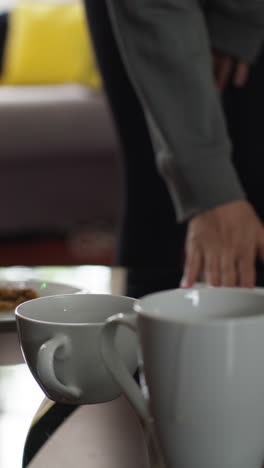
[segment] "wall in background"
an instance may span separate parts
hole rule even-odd
[[[16,4],[18,0],[0,0],[0,12],[2,11],[6,11],[12,9],[12,7]]]
[[[4,11],[6,11],[12,9],[14,6],[19,0],[0,0],[0,13]],[[45,0],[47,1],[59,3],[63,3],[73,1],[71,0]],[[35,0],[35,1],[39,1],[40,0]],[[44,0],[41,0],[42,1]]]

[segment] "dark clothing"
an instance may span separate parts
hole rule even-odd
[[[111,26],[105,0],[85,0],[92,35],[99,66],[103,76],[105,88],[123,148],[124,210],[121,217],[121,231],[117,264],[129,267],[129,280],[128,295],[136,297],[155,290],[176,287],[181,277],[184,241],[186,229],[185,224],[177,224],[173,205],[167,187],[159,175],[156,165],[155,157],[144,113],[123,65]],[[223,103],[227,122],[233,146],[233,160],[247,195],[260,216],[264,221],[264,191],[262,179],[264,172],[263,118],[264,100],[264,56],[261,55],[256,65],[252,66],[251,74],[247,85],[239,90],[229,84],[223,96]]]

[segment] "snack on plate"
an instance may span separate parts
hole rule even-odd
[[[0,287],[0,311],[5,311],[9,310],[14,309],[20,304],[26,301],[40,297],[37,293],[37,292],[30,288],[18,288]]]

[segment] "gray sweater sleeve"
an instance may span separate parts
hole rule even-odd
[[[208,29],[212,45],[217,48],[239,59],[251,62],[255,59],[259,52],[264,40],[264,0],[205,0],[205,7]]]
[[[178,220],[183,221],[195,214],[220,204],[245,197],[244,193],[231,161],[231,147],[226,128],[218,94],[214,85],[208,37],[203,14],[196,0],[108,0],[110,11],[124,61],[146,111],[156,149],[158,167],[165,178],[175,205]]]

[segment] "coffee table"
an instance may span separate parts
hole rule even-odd
[[[113,401],[98,405],[85,406],[74,409],[54,405],[45,398],[24,362],[20,350],[16,333],[15,322],[7,324],[0,321],[0,468],[21,468],[23,452],[28,431],[33,421],[33,438],[27,440],[28,455],[25,459],[31,459],[33,445],[40,441],[46,441],[32,459],[24,465],[28,468],[43,468],[49,466],[53,468],[80,468],[90,466],[94,468],[149,468],[148,453],[143,431],[135,412],[123,396]],[[94,293],[104,293],[123,294],[125,271],[121,269],[94,266],[66,267],[55,267],[38,267],[34,268],[20,267],[0,268],[0,280],[18,281],[33,279],[66,283]]]

